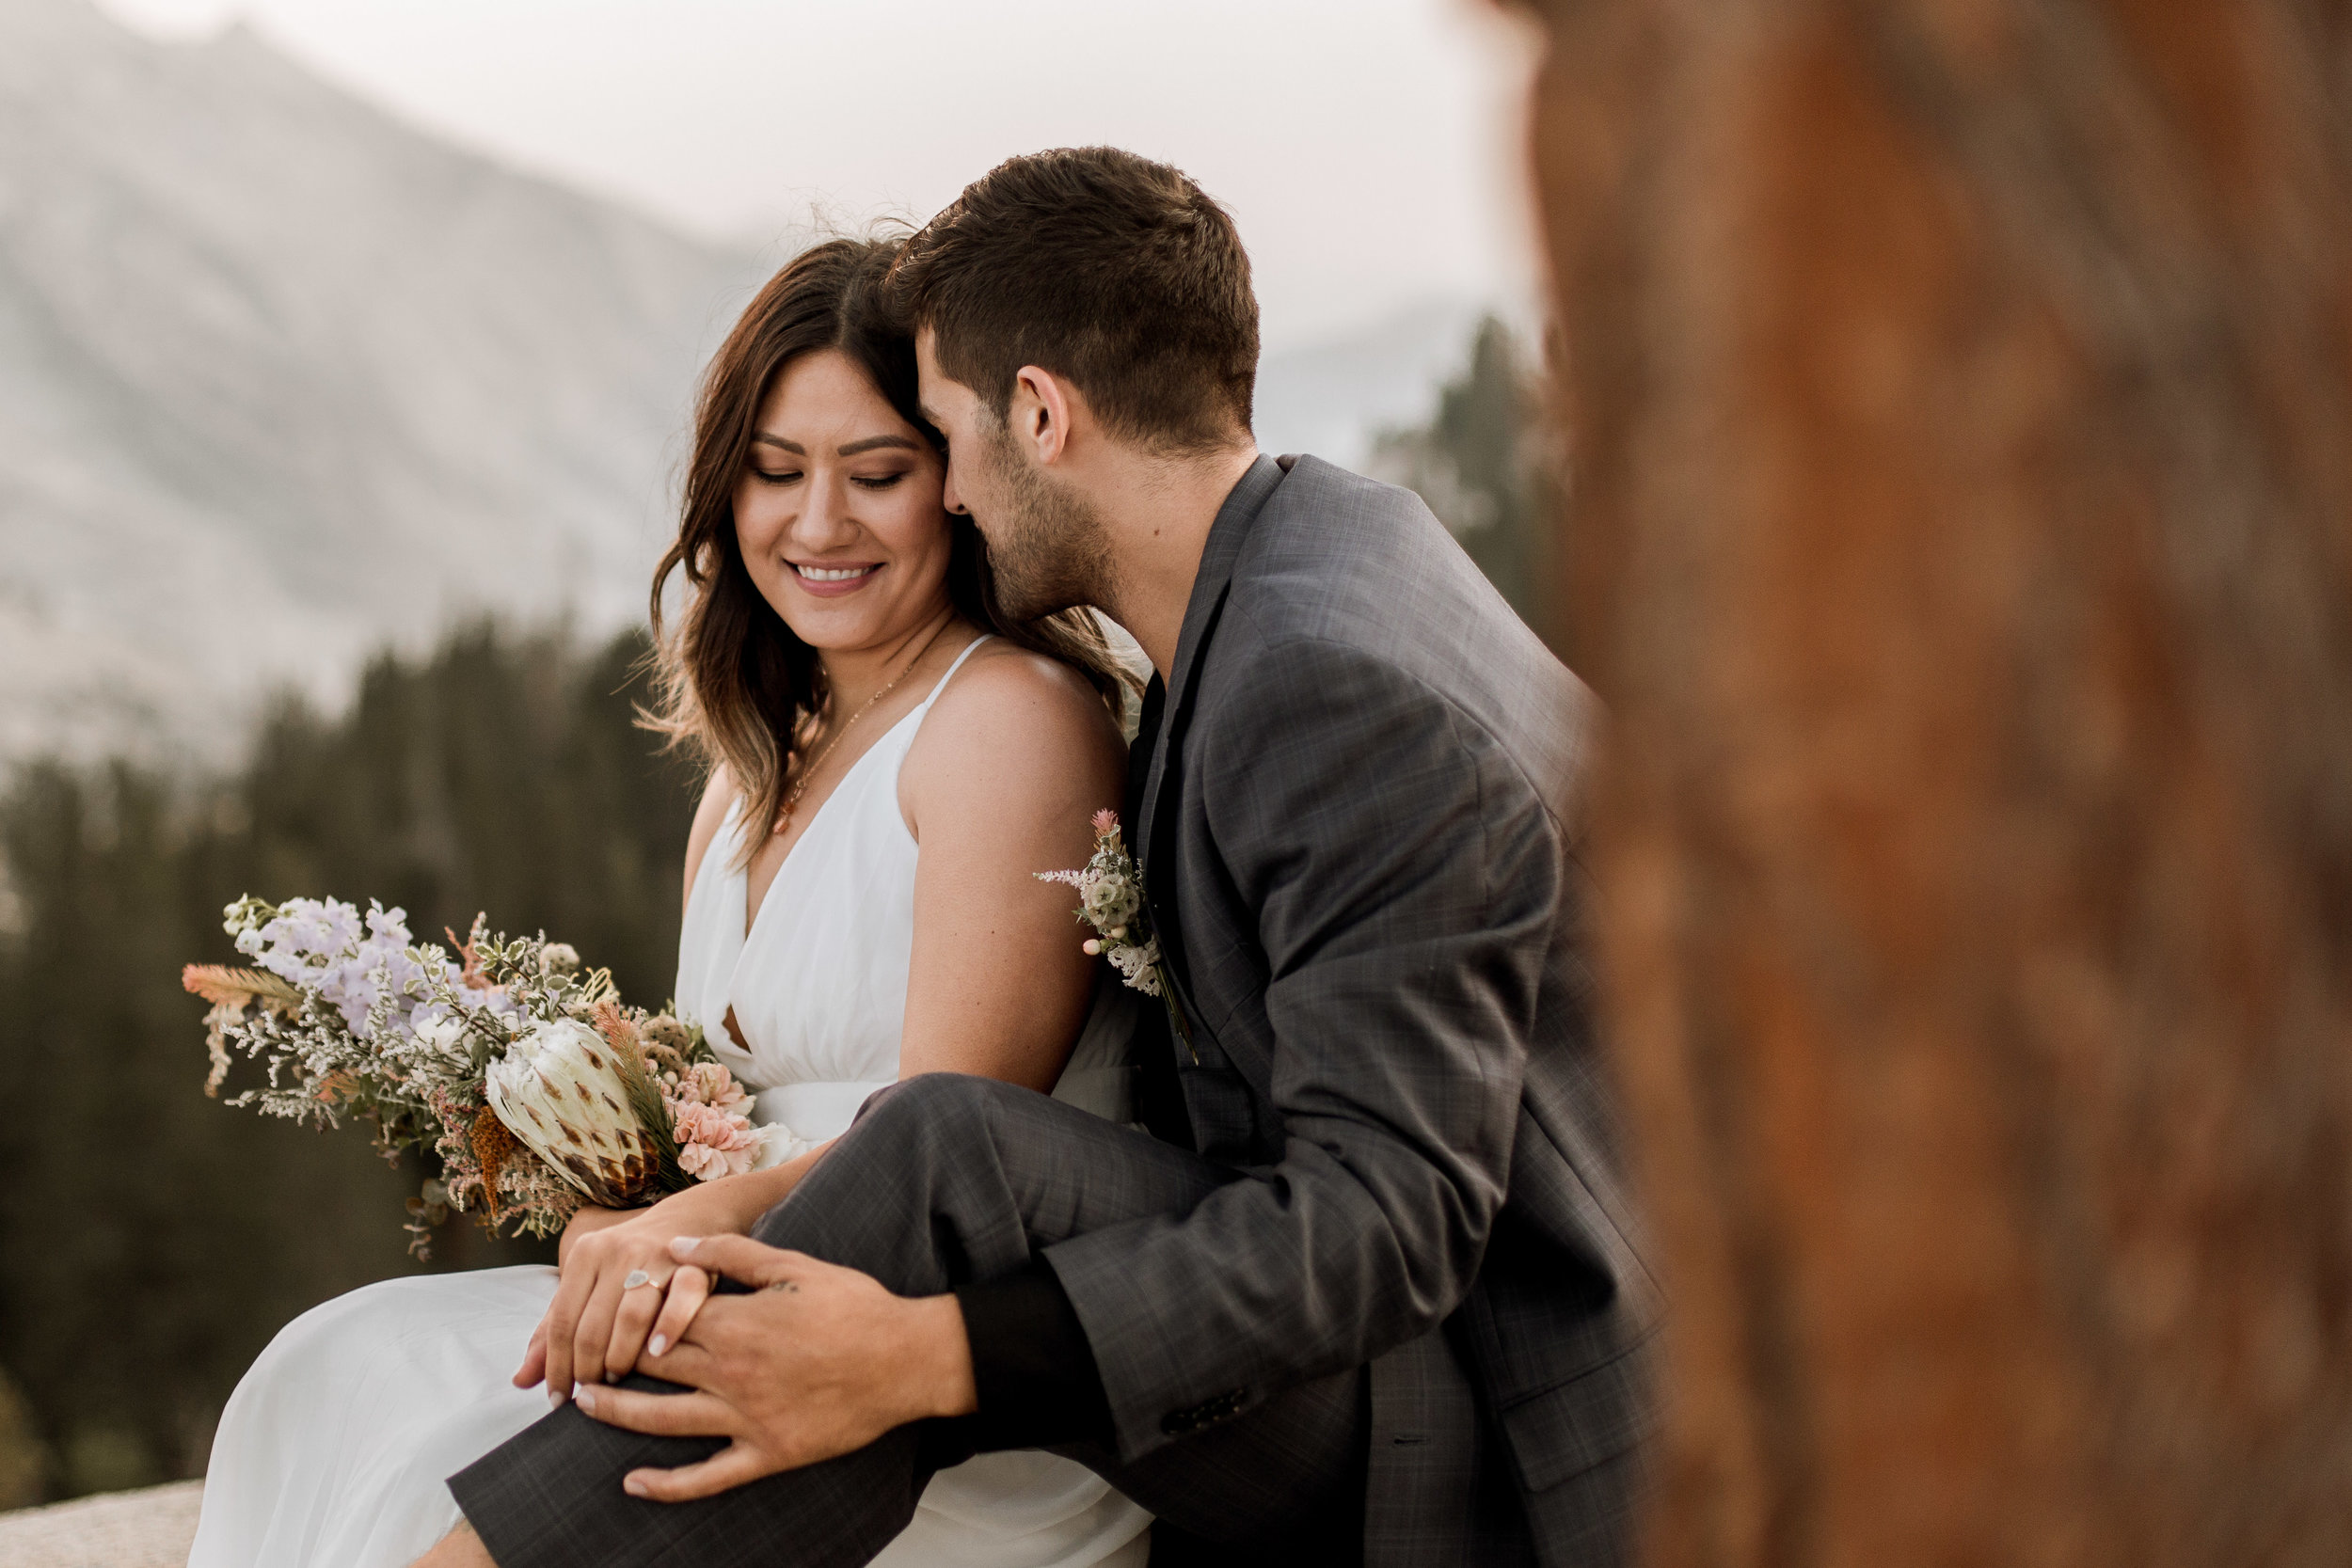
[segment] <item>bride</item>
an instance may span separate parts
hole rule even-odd
[[[937,1069],[998,1076],[1124,1120],[1126,999],[1080,951],[1067,896],[1031,873],[1083,863],[1093,847],[1089,816],[1120,795],[1118,671],[1093,622],[1067,615],[1012,624],[998,612],[976,530],[945,509],[945,459],[916,404],[914,352],[879,308],[887,246],[843,239],[803,254],[764,288],[719,352],[705,379],[679,536],[655,575],[657,636],[662,583],[682,565],[690,587],[680,626],[661,642],[666,727],[715,763],[688,844],[676,1006],[698,1016],[723,1062],[758,1092],[758,1122],[780,1123],[757,1170],[709,1181],[638,1212],[582,1210],[562,1237],[559,1269],[526,1267],[389,1280],[320,1306],[287,1326],[249,1370],[223,1412],[190,1568],[390,1568],[410,1562],[462,1523],[444,1479],[522,1430],[580,1383],[626,1375],[649,1339],[675,1339],[710,1281],[670,1261],[669,1237],[744,1231],[786,1196],[871,1092],[895,1079]],[[985,1454],[936,1475],[908,1528],[877,1560],[905,1568],[1070,1568],[1143,1563],[1151,1516],[1076,1463],[1038,1451]]]

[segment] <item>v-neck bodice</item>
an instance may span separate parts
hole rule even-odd
[[[808,818],[746,927],[748,875],[739,863],[743,831],[741,802],[731,806],[702,862],[683,916],[676,1003],[700,1021],[716,1053],[739,1078],[766,1091],[794,1085],[826,1086],[826,1091],[761,1098],[761,1119],[784,1121],[803,1138],[814,1125],[843,1122],[871,1090],[897,1078],[912,948],[914,895],[918,848],[900,813],[897,787],[901,767],[925,717],[984,636],[963,650],[928,695],[861,754]],[[732,1009],[743,1044],[729,1038],[723,1022]]]

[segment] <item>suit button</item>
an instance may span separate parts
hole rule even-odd
[[[1235,1388],[1195,1406],[1167,1414],[1160,1424],[1164,1434],[1173,1437],[1190,1436],[1208,1426],[1238,1415],[1247,1402],[1247,1388]]]

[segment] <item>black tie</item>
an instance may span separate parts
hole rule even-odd
[[[1135,1114],[1150,1132],[1160,1140],[1186,1149],[1196,1148],[1178,1074],[1176,1052],[1164,1006],[1151,1006],[1143,1014],[1135,1037]],[[1146,689],[1136,739],[1130,749],[1129,776],[1122,819],[1131,835],[1140,833],[1143,795],[1159,738],[1166,692],[1164,684],[1155,673]],[[1129,847],[1141,864],[1144,846],[1132,840]],[[1168,936],[1162,935],[1162,951],[1171,950]]]

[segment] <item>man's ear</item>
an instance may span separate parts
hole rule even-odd
[[[1082,401],[1074,388],[1056,373],[1032,365],[1022,367],[1017,373],[1013,397],[1008,411],[1008,421],[1017,438],[1031,444],[1033,456],[1041,465],[1052,465],[1067,451],[1073,433],[1073,419],[1081,413]]]

